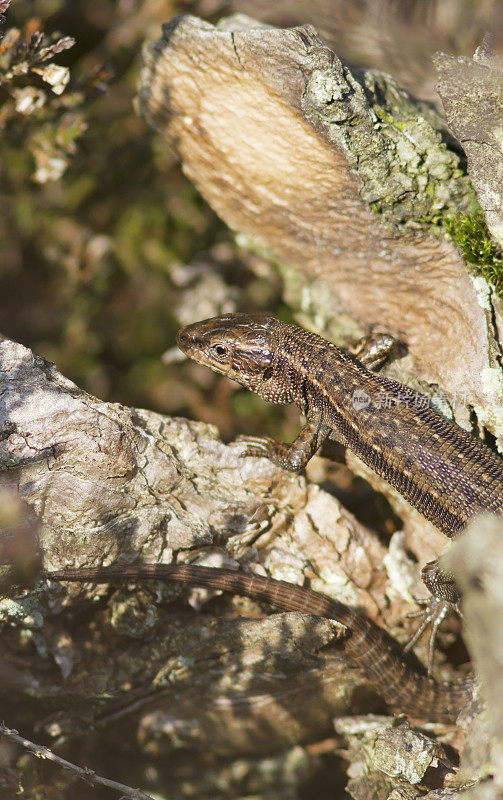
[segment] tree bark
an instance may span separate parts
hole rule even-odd
[[[503,63],[493,50],[491,43],[492,37],[488,36],[482,46],[478,48],[473,59],[438,53],[435,59],[439,76],[438,91],[441,97],[449,126],[463,146],[467,156],[469,174],[483,210],[488,227],[496,242],[503,248],[503,144],[501,134],[501,126],[503,114]]]
[[[383,546],[327,493],[261,459],[241,458],[239,445],[223,445],[209,426],[98,401],[59,374],[54,366],[6,338],[0,344],[0,429],[3,433],[0,449],[2,523],[9,561],[28,574],[26,529],[34,531],[36,523],[20,509],[18,498],[37,514],[39,556],[46,569],[93,564],[171,561],[174,555],[215,565],[244,566],[300,583],[309,575],[313,585],[363,607],[378,620],[383,608],[391,627],[400,615],[399,606],[386,610],[387,579],[380,568],[385,552]],[[334,623],[293,613],[267,616],[252,602],[234,601],[217,601],[213,615],[190,613],[185,606],[167,606],[183,592],[175,587],[120,589],[92,585],[64,587],[45,583],[19,595],[13,588],[0,604],[0,617],[14,632],[5,640],[1,663],[3,718],[22,732],[37,713],[42,731],[57,730],[61,741],[72,742],[92,726],[109,736],[128,720],[131,742],[138,736],[144,752],[169,753],[181,744],[221,753],[276,751],[330,731],[331,716],[374,705],[356,672],[322,650],[341,633]],[[198,609],[209,599],[208,592],[189,592],[190,601]],[[26,636],[38,646],[26,656]],[[4,590],[10,575],[3,573]],[[89,624],[78,624],[83,614]]]
[[[0,618],[11,633],[3,638],[0,690],[3,718],[26,735],[34,720],[56,750],[71,753],[91,729],[93,750],[105,750],[115,741],[132,754],[139,748],[147,762],[162,756],[169,776],[162,785],[174,788],[178,779],[176,753],[180,746],[215,756],[246,754],[248,770],[268,771],[263,754],[278,760],[272,790],[283,793],[285,782],[300,781],[316,765],[316,750],[299,751],[295,746],[331,735],[332,718],[337,718],[335,743],[345,736],[356,764],[360,762],[362,737],[373,756],[353,774],[351,793],[358,798],[362,786],[390,790],[396,782],[411,781],[415,792],[445,782],[450,760],[438,743],[404,726],[394,733],[389,719],[354,716],[381,707],[374,695],[366,691],[364,677],[337,658],[337,638],[345,633],[335,623],[292,612],[267,616],[253,602],[224,599],[212,600],[212,614],[190,612],[179,601],[181,589],[164,586],[113,587],[72,584],[66,587],[43,581],[24,591],[11,587],[0,603]],[[239,445],[223,445],[209,426],[97,400],[60,375],[54,366],[6,338],[0,343],[1,521],[9,561],[27,574],[36,554],[26,543],[38,540],[39,558],[46,569],[132,561],[165,562],[176,558],[257,570],[298,583],[308,577],[314,587],[365,609],[370,616],[402,637],[407,592],[416,593],[418,576],[396,536],[388,553],[375,535],[363,527],[329,494],[261,459],[240,458]],[[489,635],[495,624],[491,603],[471,624]],[[197,786],[202,766],[197,760],[182,772],[192,787]],[[200,610],[210,598],[208,592],[190,591],[189,602]],[[446,738],[455,746],[461,742],[454,731]],[[123,783],[136,783],[123,774],[115,776]],[[401,771],[392,771],[401,752]]]

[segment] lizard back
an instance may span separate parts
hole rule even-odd
[[[323,421],[330,429],[330,435],[352,450],[366,464],[389,483],[429,520],[448,536],[453,536],[475,514],[481,512],[503,513],[503,461],[480,440],[457,425],[438,414],[431,406],[427,397],[390,378],[372,372],[349,353],[302,329],[286,325],[280,340],[278,359],[291,386],[294,401],[307,414],[317,409],[321,411]]]

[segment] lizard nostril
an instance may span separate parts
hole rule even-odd
[[[190,336],[188,334],[186,328],[179,330],[176,336],[176,341],[178,346],[183,349],[184,346],[188,346],[190,340]]]

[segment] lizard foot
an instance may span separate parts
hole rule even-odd
[[[302,470],[312,454],[312,449],[309,444],[305,447],[295,446],[281,442],[277,442],[268,437],[248,436],[238,436],[235,441],[244,447],[243,451],[240,453],[240,457],[251,456],[267,458],[277,465],[294,472],[299,472]]]
[[[439,626],[446,617],[453,611],[460,612],[456,604],[444,599],[434,597],[424,600],[417,601],[419,605],[424,606],[421,610],[407,614],[407,618],[414,618],[423,617],[423,620],[415,633],[404,648],[404,652],[410,651],[431,625],[431,630],[428,649],[428,675],[432,674],[434,659],[435,645]]]

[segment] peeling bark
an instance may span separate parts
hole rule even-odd
[[[438,89],[450,128],[462,144],[468,158],[468,171],[476,191],[490,232],[503,249],[503,62],[492,49],[489,36],[484,45],[478,49],[473,59],[438,53],[435,59],[438,72]]]

